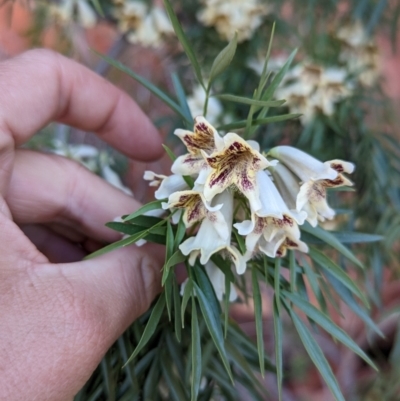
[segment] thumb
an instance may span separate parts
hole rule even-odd
[[[83,294],[87,308],[92,312],[91,316],[98,316],[96,332],[100,332],[106,347],[110,346],[123,332],[129,325],[149,308],[153,300],[161,289],[161,270],[164,252],[162,246],[147,244],[142,247],[131,246],[117,250],[97,258],[76,263],[62,265],[63,272],[78,293]]]

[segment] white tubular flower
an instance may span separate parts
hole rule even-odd
[[[205,269],[213,287],[216,294],[218,300],[221,301],[223,300],[223,296],[225,293],[225,275],[212,261],[208,261],[205,265]],[[229,301],[232,302],[236,300],[238,296],[234,286],[231,282],[230,287],[230,292]]]
[[[336,179],[338,175],[337,171],[330,167],[329,162],[324,163],[318,160],[306,153],[300,150],[290,146],[276,146],[267,153],[285,165],[299,177],[304,182],[311,180],[329,179],[331,180]]]
[[[105,164],[101,166],[100,172],[102,177],[109,183],[127,194],[132,196],[133,194],[131,190],[123,184],[121,179],[117,173],[113,170],[111,168],[108,164]]]
[[[211,206],[207,204],[202,193],[193,190],[176,192],[170,195],[168,202],[163,204],[163,209],[173,209],[177,208],[184,209],[183,214],[183,221],[187,228],[191,227],[194,223],[201,222],[205,217],[212,221],[215,229],[220,237],[226,239],[230,234],[230,230],[223,215],[220,210],[223,206],[222,204]]]
[[[299,211],[304,210],[307,214],[307,220],[315,227],[318,221],[325,221],[325,219],[332,219],[335,214],[334,210],[330,208],[327,202],[326,188],[345,186],[351,186],[354,184],[341,173],[352,173],[354,170],[354,164],[340,160],[336,160],[328,161],[324,163],[299,150],[286,146],[278,146],[270,151],[271,155],[279,160],[295,174],[301,179],[301,184],[299,192],[296,198],[296,209]],[[279,168],[274,171],[277,177],[278,186],[283,187],[282,182],[290,178],[283,168]]]
[[[195,118],[194,127],[193,132],[187,130],[179,129],[175,130],[174,134],[178,136],[185,145],[189,153],[181,156],[176,159],[171,168],[171,170],[174,174],[185,175],[191,175],[189,176],[200,174],[203,178],[205,174],[206,176],[209,169],[208,165],[202,153],[203,150],[207,155],[213,152],[223,144],[223,139],[218,134],[214,127],[203,117],[200,116]]]
[[[164,10],[159,7],[153,7],[150,12],[137,21],[137,26],[132,28],[133,30],[128,34],[127,39],[132,43],[138,43],[144,46],[157,47],[162,43],[163,37],[173,34],[173,28]]]
[[[167,198],[175,192],[187,189],[189,187],[181,175],[176,175],[166,176],[161,174],[157,174],[151,171],[145,171],[143,179],[150,181],[150,186],[160,186],[155,192],[155,198],[159,200]]]
[[[193,264],[198,255],[200,255],[200,263],[204,265],[207,263],[212,255],[219,251],[224,251],[231,258],[235,265],[238,274],[242,274],[246,269],[246,260],[235,247],[230,244],[231,240],[231,235],[233,215],[233,194],[229,191],[225,191],[214,198],[213,206],[221,204],[223,205],[219,211],[207,213],[201,224],[199,229],[195,237],[190,237],[178,247],[184,255],[190,255],[188,263]],[[221,222],[218,218],[217,213],[222,215],[228,232],[220,232]]]
[[[143,2],[139,1],[125,1],[120,8],[117,9],[115,15],[118,21],[118,26],[119,30],[123,33],[138,29],[143,22],[147,13],[147,7]]]
[[[224,147],[210,156],[204,155],[208,164],[212,170],[206,180],[204,187],[204,195],[207,201],[210,201],[216,194],[220,193],[233,184],[248,198],[252,210],[256,211],[261,208],[261,203],[259,197],[259,189],[256,183],[256,172],[278,163],[275,161],[270,162],[248,143],[235,133],[229,133],[222,138],[224,142]]]
[[[266,172],[262,171],[257,173],[257,183],[260,189],[262,208],[255,213],[252,213],[252,220],[233,225],[237,228],[240,235],[246,235],[246,245],[247,251],[250,255],[255,251],[257,244],[269,257],[282,256],[279,252],[282,244],[297,244],[297,249],[306,249],[300,239],[300,231],[297,224],[303,224],[307,214],[303,212],[290,211],[270,178]]]
[[[91,28],[95,26],[97,20],[95,11],[91,7],[86,0],[64,0],[57,4],[51,4],[49,10],[50,16],[54,18],[58,22],[64,25],[70,23],[74,20],[75,16],[78,24],[85,28]]]
[[[260,4],[257,0],[249,0],[245,1],[239,0],[232,0],[229,2],[222,0],[205,0],[205,7],[199,13],[197,17],[205,26],[214,26],[217,31],[223,40],[231,40],[236,32],[238,33],[238,42],[250,39],[256,29],[261,25],[263,17],[271,11],[268,6]]]

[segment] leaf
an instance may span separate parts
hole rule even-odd
[[[143,231],[135,235],[131,236],[128,238],[120,240],[102,248],[101,249],[90,254],[84,257],[84,260],[88,260],[102,255],[117,249],[130,245],[134,243],[139,239],[140,239],[140,235],[145,231]]]
[[[161,199],[163,200],[159,200],[153,201],[141,207],[131,214],[123,218],[124,221],[129,221],[150,211],[158,209],[162,209],[161,203],[168,201],[166,200],[168,199]]]
[[[224,345],[223,335],[220,320],[215,317],[215,312],[209,302],[209,299],[205,295],[197,283],[194,283],[194,287],[196,291],[196,293],[204,319],[211,336],[218,351],[224,366],[232,382],[234,382],[230,366],[227,357]]]
[[[184,326],[184,316],[187,305],[188,302],[192,294],[193,286],[193,282],[191,278],[189,278],[184,288],[183,296],[182,297],[181,311],[182,329]]]
[[[338,251],[344,256],[360,267],[363,268],[362,264],[354,255],[350,250],[340,243],[338,239],[336,238],[330,233],[326,231],[319,227],[312,227],[307,221],[301,226],[301,230],[313,235],[326,243],[334,248]]]
[[[210,304],[210,306],[217,321],[219,321],[221,316],[221,307],[219,302],[216,296],[214,289],[206,272],[205,271],[203,266],[197,263],[195,268],[193,270],[197,283],[206,297]]]
[[[236,241],[238,244],[239,249],[242,255],[244,255],[246,252],[246,248],[245,241],[244,237],[240,235],[235,227],[234,226],[232,231],[233,231]]]
[[[194,122],[187,100],[186,96],[185,91],[179,79],[178,75],[174,72],[171,75],[173,85],[182,110],[186,117],[186,122],[191,126],[193,126]]]
[[[229,319],[230,299],[231,283],[228,276],[226,274],[224,277],[225,284],[224,305],[224,338],[226,339],[229,323]]]
[[[284,295],[300,309],[311,319],[320,326],[327,332],[359,356],[372,367],[376,370],[378,369],[372,361],[352,339],[327,316],[310,303],[306,301],[297,295],[284,291]]]
[[[296,273],[297,275],[296,268],[296,262],[295,255],[293,250],[290,250],[289,253],[289,259],[290,279],[290,287],[292,292],[296,292]]]
[[[368,301],[365,296],[357,286],[354,282],[354,280],[348,276],[344,270],[323,253],[315,248],[310,246],[309,253],[310,257],[321,267],[326,271],[327,271],[339,280],[343,284],[352,292],[358,297],[359,297],[366,306],[368,306]]]
[[[183,220],[183,215],[182,213],[177,227],[175,236],[174,249],[177,249],[181,243],[185,235],[186,231],[186,227]]]
[[[191,342],[192,372],[191,395],[191,400],[196,401],[198,396],[200,385],[202,369],[201,356],[201,347],[199,326],[198,322],[197,313],[197,309],[194,295],[192,298],[192,310],[191,329],[192,335]]]
[[[282,323],[280,315],[280,307],[278,307],[278,301],[280,305],[280,299],[279,302],[275,293],[273,304],[273,315],[274,327],[275,349],[276,371],[277,377],[277,381],[279,401],[283,400],[282,399],[282,392],[283,370],[283,336]]]
[[[262,97],[263,100],[267,100],[271,98],[287,72],[297,52],[297,49],[296,49],[292,51],[292,52],[285,63],[279,71],[274,77]]]
[[[163,144],[162,145],[163,147],[166,152],[172,161],[175,161],[177,158],[175,154],[173,152],[167,145]]]
[[[257,340],[257,344],[259,359],[260,371],[263,378],[265,373],[264,364],[264,360],[265,352],[264,348],[263,327],[262,304],[262,300],[258,281],[257,274],[257,270],[254,268],[252,268],[252,283],[254,306],[254,311],[256,330]]]
[[[269,42],[267,52],[264,63],[262,72],[260,78],[259,87],[258,85],[257,93],[260,95],[268,80],[269,73],[268,75],[267,70],[267,68],[270,55],[272,47],[273,37],[274,39],[275,27],[276,23],[274,22],[272,26],[270,39]]]
[[[251,126],[257,126],[270,123],[286,121],[287,120],[296,118],[302,115],[297,113],[288,114],[286,114],[275,116],[252,120]],[[218,131],[228,131],[232,130],[246,127],[247,120],[241,120],[236,122],[223,125],[217,128]]]
[[[329,235],[330,234],[335,237],[336,240],[343,244],[369,243],[381,241],[385,238],[381,235],[355,232],[339,232],[329,231]],[[313,235],[303,231],[302,236],[303,241],[310,244],[322,244],[326,242],[318,238]]]
[[[145,87],[147,89],[162,101],[174,111],[184,119],[186,118],[180,106],[173,100],[164,92],[150,82],[133,71],[129,68],[118,61],[115,60],[92,49],[93,52],[113,66],[121,71],[125,73]]]
[[[280,312],[281,307],[280,302],[280,276],[281,262],[281,258],[275,258],[274,278],[274,287],[277,307],[278,309],[279,314]]]
[[[168,260],[165,264],[163,268],[163,272],[162,283],[163,287],[169,275],[170,269],[174,266],[186,260],[186,256],[182,254],[181,250],[177,250]]]
[[[305,348],[311,359],[315,365],[337,401],[345,401],[338,384],[329,364],[326,359],[318,344],[315,340],[312,335],[303,322],[292,309],[289,309],[289,312],[296,329]]]
[[[213,62],[210,73],[210,76],[208,86],[210,87],[213,80],[225,70],[230,64],[235,54],[237,46],[237,34],[236,31],[233,38],[226,47],[222,49]]]
[[[164,0],[164,4],[172,24],[177,37],[190,61],[194,69],[195,74],[199,82],[204,89],[204,85],[200,66],[193,51],[181,26],[175,13],[169,0]]]
[[[173,289],[174,311],[174,322],[175,334],[178,342],[181,342],[182,318],[181,320],[181,297],[179,291],[178,283],[177,282],[176,277],[174,277],[173,280]]]
[[[284,100],[265,101],[249,98],[242,97],[234,95],[228,94],[221,94],[219,95],[214,95],[213,97],[219,98],[219,99],[238,103],[258,106],[263,107],[278,107],[283,105],[286,101]]]
[[[162,295],[160,295],[152,311],[149,319],[146,325],[145,329],[139,342],[134,351],[127,361],[123,367],[124,367],[128,364],[138,355],[141,350],[147,343],[150,339],[154,333],[157,327],[163,311],[165,307],[165,297]]]
[[[368,326],[370,328],[382,337],[384,337],[384,335],[377,325],[374,322],[367,313],[365,309],[360,306],[356,301],[350,291],[335,277],[328,271],[325,274],[325,275],[331,285],[344,303],[360,317]]]
[[[169,390],[169,399],[176,401],[186,401],[187,399],[184,389],[181,382],[178,378],[174,373],[174,369],[172,369],[171,365],[171,361],[165,353],[161,359],[161,369],[166,383]]]

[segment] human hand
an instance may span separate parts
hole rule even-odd
[[[0,64],[0,328],[0,400],[70,400],[85,383],[109,347],[134,319],[147,309],[160,288],[159,272],[161,264],[151,246],[123,248],[93,260],[53,264],[49,261],[77,261],[95,244],[114,241],[120,236],[103,225],[119,214],[129,213],[139,206],[137,202],[70,160],[54,155],[48,155],[18,148],[38,130],[51,121],[57,121],[85,130],[94,131],[106,141],[132,158],[143,161],[155,160],[162,154],[161,139],[148,119],[128,96],[84,67],[53,52],[42,50],[34,50]]]

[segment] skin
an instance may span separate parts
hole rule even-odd
[[[84,67],[58,54],[43,50],[34,50],[0,64],[0,328],[0,400],[71,400],[88,379],[109,347],[128,326],[133,321],[146,310],[160,289],[160,261],[155,258],[163,255],[149,246],[124,248],[92,260],[80,261],[87,252],[97,248],[100,243],[112,242],[120,238],[119,234],[105,227],[104,223],[119,215],[132,212],[139,206],[138,202],[113,187],[74,162],[61,157],[19,149],[33,134],[53,120],[85,130],[96,132],[101,138],[130,157],[143,163],[158,159],[162,154],[161,139],[154,127],[132,99],[103,79]]]

